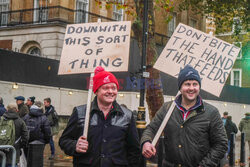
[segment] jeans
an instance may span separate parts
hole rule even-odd
[[[228,145],[227,156],[230,152],[230,140],[228,140]]]
[[[12,167],[12,165],[10,164],[6,164],[6,167]],[[16,164],[15,167],[18,167]],[[0,165],[1,166],[2,166],[1,162]]]
[[[53,136],[51,136],[49,144],[50,144],[51,154],[52,155],[56,154],[55,153],[55,148],[53,138]]]

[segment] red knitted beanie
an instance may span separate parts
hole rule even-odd
[[[93,78],[93,92],[95,93],[98,89],[101,86],[108,83],[115,83],[117,85],[117,89],[119,89],[119,85],[117,80],[115,76],[111,73],[107,71],[105,71],[103,67],[99,66],[95,68],[95,74]]]

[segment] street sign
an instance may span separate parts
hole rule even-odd
[[[145,78],[149,78],[150,77],[150,73],[148,72],[143,72],[143,77]]]

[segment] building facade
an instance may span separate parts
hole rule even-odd
[[[248,31],[242,29],[236,38],[235,33],[236,26],[241,29],[241,21],[237,18],[232,18],[233,22],[231,27],[229,26],[224,28],[226,32],[220,33],[216,33],[216,26],[214,22],[214,18],[212,17],[207,17],[206,22],[206,33],[208,33],[212,34],[218,38],[231,44],[233,44],[238,47],[242,49],[241,50],[236,60],[232,69],[226,82],[226,84],[233,86],[246,88],[250,88],[250,45],[249,32],[246,32]]]
[[[20,1],[14,0],[0,0],[0,48],[22,53],[50,59],[60,60],[64,40],[64,36],[67,24],[74,24],[94,22],[101,18],[101,22],[116,21],[133,21],[136,19],[124,10],[119,4],[113,4],[109,6],[104,2],[100,4],[92,0],[69,0],[65,1],[59,0],[24,0]],[[37,97],[41,97],[36,100],[42,100],[46,97],[52,97],[55,99],[56,107],[61,109],[61,115],[70,115],[73,105],[81,104],[85,102],[84,99],[80,100],[74,100],[83,94],[82,93],[74,98],[74,96],[68,96],[68,88],[50,84],[49,86],[58,91],[54,93],[48,89],[44,89],[45,84],[40,82],[34,83],[23,82],[19,81],[15,78],[0,80],[0,86],[11,88],[15,82],[20,85],[24,85],[25,88],[16,90],[11,89],[12,93],[8,94],[6,91],[7,102],[13,101],[13,96],[19,95],[23,95],[26,97],[32,94]],[[187,11],[179,12],[177,6],[170,14],[172,15],[172,19],[168,22],[166,22],[166,16],[161,9],[155,11],[155,39],[160,52],[166,44],[177,26],[180,22],[205,32],[205,19],[201,16],[195,14],[191,11]],[[139,106],[133,103],[138,99],[138,92],[131,91],[131,94],[136,98],[128,98],[133,100],[132,104],[129,100],[127,105],[132,109]],[[133,0],[119,0],[123,3],[126,2],[131,6],[135,6]],[[43,70],[48,71],[48,76],[52,67],[49,66],[45,69],[40,69]],[[66,109],[65,106],[64,99],[67,99],[68,104]],[[30,87],[35,87],[35,92],[28,88]],[[175,1],[175,7],[181,2]],[[34,72],[34,68],[26,71]],[[39,69],[35,77],[39,76]],[[27,79],[30,80],[30,79],[27,72]],[[135,54],[139,54],[138,49]],[[66,97],[61,95],[66,93]],[[118,99],[123,99],[121,95]],[[67,91],[59,91],[66,89]],[[22,75],[26,78],[25,74]],[[82,89],[78,89],[78,90],[83,91]],[[77,92],[77,89],[73,90]]]
[[[103,21],[125,21],[129,20],[133,22],[135,18],[124,10],[119,4],[106,6],[108,5],[104,2],[99,5],[96,1],[84,0],[69,0],[65,1],[53,0],[24,0],[20,1],[10,0],[0,0],[0,48],[11,50],[15,51],[59,60],[62,50],[65,30],[67,24],[72,24],[92,22],[96,22],[99,17]],[[205,31],[205,21],[203,17],[196,15],[190,11],[179,12],[175,7],[173,12],[171,12],[172,18],[168,24],[166,21],[166,15],[162,14],[162,9],[155,11],[156,19],[156,31],[155,35],[157,43],[164,46],[171,35],[177,26],[179,22],[189,25],[200,30]],[[133,7],[134,0],[128,0],[126,3]],[[176,1],[174,5],[178,5],[178,2]],[[119,1],[124,4],[124,0]]]
[[[247,35],[247,32],[243,32],[239,35],[239,39],[237,40],[234,39],[231,31],[228,33],[221,34],[215,35],[219,38],[223,40],[233,44],[241,48],[241,50],[236,60],[228,78],[226,84],[228,84],[234,86],[246,88],[250,88],[250,48],[249,35]]]
[[[65,29],[67,24],[90,22],[96,21],[98,17],[96,15],[88,13],[91,5],[88,0],[70,0],[66,1],[50,0],[26,0],[22,1],[6,0],[0,0],[0,48],[8,49],[15,51],[59,60],[61,53],[63,44]],[[94,10],[96,6],[92,6]]]

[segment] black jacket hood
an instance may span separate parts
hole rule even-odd
[[[5,118],[12,119],[17,119],[19,116],[17,112],[15,111],[14,111],[8,110],[10,111],[6,111],[3,115]]]
[[[29,114],[31,116],[38,117],[42,115],[43,115],[43,111],[44,110],[40,109],[31,108]]]

